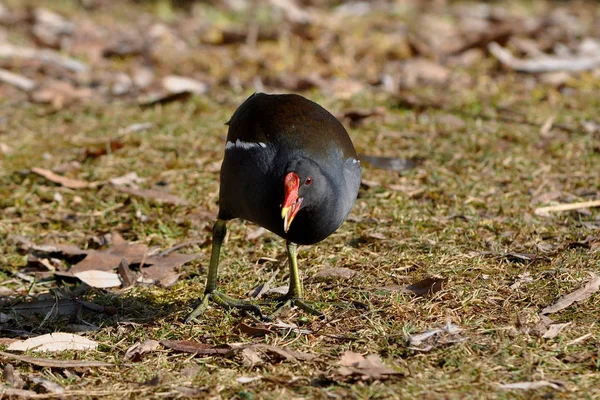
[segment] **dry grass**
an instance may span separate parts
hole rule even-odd
[[[598,197],[599,134],[583,131],[580,121],[596,118],[600,103],[597,79],[586,73],[574,77],[567,94],[549,85],[523,86],[523,76],[501,72],[486,58],[481,63],[455,71],[458,77],[469,77],[471,84],[442,90],[412,89],[425,105],[407,108],[396,96],[367,92],[343,100],[316,90],[305,94],[336,114],[350,107],[385,107],[384,117],[367,119],[349,131],[359,151],[370,154],[423,158],[421,166],[401,174],[364,167],[364,178],[379,185],[362,188],[351,217],[336,234],[319,244],[301,249],[299,260],[304,276],[309,278],[322,268],[343,267],[359,272],[350,280],[305,283],[306,296],[329,317],[325,322],[293,311],[283,319],[315,332],[309,335],[290,334],[252,338],[234,331],[243,316],[212,307],[195,325],[181,323],[201,295],[210,251],[210,213],[217,212],[218,174],[228,117],[249,93],[218,88],[209,96],[145,110],[126,103],[91,102],[55,112],[24,102],[0,101],[3,117],[0,140],[11,148],[11,154],[0,155],[0,260],[2,285],[34,297],[48,292],[48,284],[29,285],[13,276],[27,261],[7,237],[18,233],[41,243],[54,241],[94,247],[90,239],[117,230],[130,241],[165,248],[191,240],[207,240],[185,250],[203,255],[184,269],[187,274],[176,286],[88,292],[87,299],[117,308],[114,316],[87,314],[72,318],[59,317],[40,324],[43,317],[19,318],[9,329],[41,333],[66,329],[68,323],[82,319],[101,328],[87,335],[102,344],[96,352],[60,354],[60,358],[91,358],[116,363],[115,368],[95,368],[69,376],[60,370],[15,364],[22,375],[41,375],[66,387],[74,398],[173,398],[191,396],[249,399],[260,398],[590,398],[600,397],[599,295],[552,316],[557,322],[573,322],[554,339],[544,339],[532,334],[540,309],[586,282],[587,272],[600,270],[599,248],[577,243],[599,233],[599,209],[540,217],[532,213],[536,206],[549,203],[539,197],[559,190],[559,201],[583,201]],[[250,243],[245,237],[252,225],[235,220],[223,250],[219,284],[224,292],[241,297],[277,269],[286,269],[283,241],[270,233]],[[257,341],[318,355],[314,362],[270,362],[250,368],[238,358],[196,357],[164,350],[145,355],[140,362],[124,362],[124,352],[132,345],[147,338],[191,340],[214,344]],[[159,183],[169,191],[188,200],[190,207],[161,206],[114,191],[107,186],[97,190],[74,190],[58,187],[27,171],[33,166],[51,168],[79,159],[82,166],[68,175],[91,181],[103,181],[133,171],[146,178],[146,188]],[[339,381],[335,373],[340,355],[346,350],[376,354],[405,374],[402,378],[371,382]],[[460,343],[433,342],[431,351],[421,352],[407,346],[408,335],[443,326],[449,320],[463,329]],[[384,291],[382,287],[407,284],[431,276],[449,278],[444,290],[426,298]],[[105,156],[83,160],[82,153],[91,146],[104,144],[124,127],[137,122],[154,122],[153,129],[119,136],[125,147]],[[562,381],[565,389],[558,391],[548,388],[520,392],[499,390],[496,384],[537,380]],[[554,127],[544,136],[539,129],[549,117],[555,117]],[[238,377],[261,375],[265,378],[246,384],[236,383]],[[507,253],[536,254],[534,259],[511,258]],[[533,279],[511,288],[524,272]],[[280,273],[275,285],[285,284],[284,273]],[[266,44],[263,52],[275,51]]]

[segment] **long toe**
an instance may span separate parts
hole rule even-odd
[[[258,306],[249,302],[235,298],[217,291],[213,291],[213,292],[205,294],[201,302],[187,318],[185,323],[188,323],[196,319],[205,312],[208,307],[210,302],[212,302],[225,309],[239,309],[246,312],[252,313],[262,320],[266,320],[270,319],[263,314]]]

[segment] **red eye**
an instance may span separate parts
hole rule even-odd
[[[313,181],[314,180],[310,177],[307,177],[306,181],[305,182],[306,185],[311,185]]]

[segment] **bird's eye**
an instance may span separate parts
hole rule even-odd
[[[306,185],[311,185],[313,181],[314,180],[310,177],[307,177],[306,181],[305,182]]]

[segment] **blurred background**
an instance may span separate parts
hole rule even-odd
[[[580,85],[571,81],[573,74],[588,71],[584,78],[596,89],[599,78],[600,36],[600,17],[597,3],[532,1],[525,2],[380,1],[276,0],[230,0],[214,1],[166,0],[112,1],[108,0],[38,1],[3,0],[0,4],[0,94],[4,99],[49,104],[58,109],[74,102],[125,101],[145,105],[183,100],[189,93],[219,99],[229,92],[248,94],[254,91],[318,92],[323,96],[345,99],[364,92],[376,93],[412,106],[421,101],[406,94],[417,91],[444,105],[446,96],[459,96],[466,90],[472,90],[498,106],[507,106],[498,87],[519,79],[520,85],[511,90],[534,96],[537,84],[557,89],[548,93],[549,102],[556,95],[578,89]],[[360,119],[364,114],[345,117]],[[525,72],[516,78],[514,71]]]

